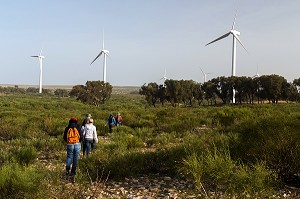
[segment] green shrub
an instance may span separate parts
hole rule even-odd
[[[24,198],[25,194],[33,194],[37,192],[39,188],[40,183],[39,183],[42,178],[42,172],[32,166],[27,167],[21,166],[17,163],[11,162],[13,163],[7,163],[3,165],[2,166],[0,170],[0,197],[3,198]]]
[[[20,148],[16,151],[15,156],[18,161],[21,165],[23,164],[27,165],[32,162],[37,158],[37,151],[35,147],[31,146],[26,146],[21,148]]]
[[[258,163],[252,167],[245,165],[240,164],[232,160],[230,156],[229,152],[223,152],[221,153],[217,151],[211,152],[208,151],[202,155],[204,156],[199,156],[196,154],[192,154],[187,157],[183,162],[182,167],[178,167],[180,172],[187,177],[192,177],[195,183],[196,189],[202,193],[207,194],[207,190],[211,190],[234,194],[245,194],[243,193],[257,194],[257,192],[260,196],[264,196],[264,194],[269,193],[273,191],[274,181],[269,170],[267,170],[265,164]]]
[[[250,162],[254,163],[257,161],[263,161],[267,162],[269,167],[279,174],[279,177],[285,180],[285,178],[289,178],[293,175],[298,173],[300,166],[299,160],[300,156],[300,136],[299,132],[300,126],[299,120],[297,115],[288,115],[280,113],[276,115],[263,117],[258,120],[254,120],[250,119],[236,126],[235,130],[240,137],[232,143],[231,151],[235,158],[239,158],[245,162]]]

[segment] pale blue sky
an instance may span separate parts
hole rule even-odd
[[[252,76],[256,74],[257,65],[259,75],[277,74],[285,77],[290,82],[300,77],[300,55],[299,51],[300,41],[300,0],[185,0],[112,0],[108,1],[96,0],[79,1],[69,0],[33,0],[19,1],[15,0],[7,1],[2,0],[0,10],[0,67],[2,72],[0,84],[14,84],[39,85],[39,69],[38,60],[29,56],[39,54],[42,47],[45,58],[43,66],[43,85],[71,85],[84,84],[89,80],[102,80],[103,57],[101,57],[90,66],[91,61],[95,58],[102,48],[102,30],[105,30],[105,48],[110,51],[110,57],[107,61],[107,81],[114,86],[139,86],[151,82],[163,83],[158,79],[162,78],[166,68],[167,78],[179,80],[193,80],[197,82],[204,82],[200,67],[206,72],[210,72],[206,79],[222,76],[231,76],[231,60],[232,38],[229,37],[205,47],[205,44],[228,32],[231,28],[236,10],[238,11],[235,28],[242,33],[240,38],[247,49],[249,54],[238,44],[236,76]]]

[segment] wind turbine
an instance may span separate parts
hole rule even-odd
[[[200,66],[201,73],[202,71],[204,78],[204,84],[206,82],[206,78],[208,74],[211,74],[209,73],[204,73],[204,72]]]
[[[39,59],[40,69],[39,84],[39,93],[42,93],[42,69],[43,59],[46,57],[42,56],[42,50],[41,50],[39,55],[33,56],[30,57],[34,57]]]
[[[109,51],[107,50],[105,50],[104,45],[104,31],[103,34],[103,46],[101,51],[100,52],[96,57],[91,63],[92,65],[103,53],[104,58],[103,63],[103,81],[106,82],[106,60],[109,53]]]
[[[165,82],[167,79],[166,74],[166,70],[165,68],[165,72],[162,78],[158,80],[163,80],[164,82],[163,83],[163,87],[165,87]]]
[[[214,40],[205,45],[206,46],[224,38],[225,38],[230,35],[234,36],[233,37],[232,55],[232,74],[230,75],[235,76],[236,74],[236,42],[237,40],[246,51],[247,51],[245,47],[242,43],[240,39],[239,38],[240,32],[236,30],[235,29],[235,22],[237,14],[236,14],[234,18],[234,22],[233,23],[232,28],[229,32]],[[235,103],[235,89],[233,89],[233,94],[232,103]]]

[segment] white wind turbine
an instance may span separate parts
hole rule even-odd
[[[158,80],[163,80],[164,82],[163,83],[163,87],[165,87],[165,82],[167,79],[166,74],[166,70],[165,68],[165,72],[162,78]]]
[[[203,83],[207,82],[206,81],[206,78],[208,74],[211,74],[209,73],[204,73],[204,72],[200,66],[200,69],[204,77],[204,82]]]
[[[206,46],[217,41],[222,39],[225,38],[231,34],[233,37],[232,57],[232,74],[230,75],[235,76],[236,74],[236,40],[240,43],[243,48],[247,51],[245,47],[242,43],[238,36],[240,35],[240,32],[236,30],[235,29],[234,27],[237,14],[236,14],[234,18],[234,23],[233,21],[232,29],[227,33],[216,39],[205,45]],[[232,103],[235,103],[235,89],[233,89],[233,94]]]
[[[109,53],[109,51],[107,50],[105,50],[104,45],[104,31],[103,34],[103,45],[102,49],[98,55],[96,57],[91,63],[92,65],[94,61],[95,62],[98,58],[99,57],[103,54],[104,58],[103,63],[103,81],[106,82],[106,60]]]
[[[43,63],[43,59],[46,57],[42,56],[42,50],[41,50],[39,55],[33,56],[30,57],[34,57],[39,59],[40,69],[39,84],[39,93],[42,93],[42,70],[43,66],[42,68]]]

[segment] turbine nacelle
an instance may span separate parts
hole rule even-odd
[[[107,55],[109,54],[109,51],[107,50],[102,49],[104,50],[101,51]]]
[[[232,35],[240,36],[240,32],[233,29],[233,30],[230,31],[230,33],[234,34]]]

